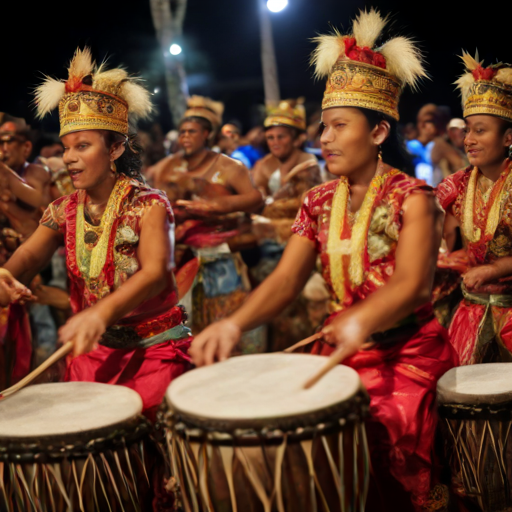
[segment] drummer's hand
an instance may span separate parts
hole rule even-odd
[[[88,352],[92,350],[96,347],[107,327],[106,323],[99,313],[99,311],[93,306],[73,316],[59,329],[58,334],[59,342],[64,343],[70,341],[74,341],[73,353],[75,357]]]
[[[0,306],[5,307],[12,303],[17,302],[21,304],[36,300],[36,298],[28,288],[18,281],[11,275],[7,271],[2,269],[2,273],[0,273]]]
[[[339,354],[343,354],[343,360],[353,355],[360,350],[367,347],[368,335],[358,321],[347,315],[341,314],[321,330],[322,337],[325,342],[336,347],[335,351],[330,355]]]
[[[496,268],[491,264],[489,265],[483,265],[472,268],[466,272],[463,276],[463,282],[467,290],[473,290],[477,289],[486,284],[496,279]]]
[[[189,351],[192,361],[196,366],[200,366],[213,364],[215,360],[222,361],[228,358],[232,350],[240,340],[242,333],[240,329],[235,323],[228,319],[224,319],[220,321],[210,325],[194,338]]]
[[[211,214],[219,214],[224,213],[224,209],[220,201],[214,200],[206,200],[198,199],[196,200],[180,200],[176,201],[176,205],[183,207],[188,213],[201,216],[207,216]]]

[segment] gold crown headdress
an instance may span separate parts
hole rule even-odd
[[[500,63],[484,68],[483,61],[479,61],[478,51],[473,59],[467,52],[463,51],[462,59],[466,68],[466,73],[455,82],[461,91],[464,117],[476,114],[490,114],[512,122],[512,67],[508,64]]]
[[[264,127],[267,128],[274,126],[289,126],[297,129],[303,131],[306,129],[306,114],[304,106],[304,98],[301,97],[295,100],[291,99],[281,101],[277,107],[271,108],[269,110],[266,118],[264,121]]]
[[[64,81],[46,77],[43,83],[35,90],[35,102],[37,106],[37,116],[40,118],[59,106],[60,132],[61,137],[71,132],[85,130],[108,130],[128,135],[129,121],[134,122],[138,119],[147,117],[153,110],[149,92],[140,83],[141,79],[130,75],[122,68],[106,70],[104,63],[98,67],[92,59],[91,50],[87,47],[83,50],[77,49],[68,69],[68,79]]]
[[[201,117],[207,119],[212,125],[214,131],[218,129],[222,123],[222,117],[224,110],[224,104],[213,100],[209,98],[196,95],[192,95],[187,101],[187,109],[184,115],[184,118],[191,117]]]
[[[318,45],[312,56],[312,63],[315,67],[315,77],[328,77],[321,109],[336,107],[357,107],[375,110],[398,120],[398,100],[404,85],[408,84],[415,88],[419,79],[427,76],[422,64],[421,53],[411,40],[405,37],[397,37],[388,41],[379,48],[374,48],[375,44],[387,22],[387,18],[382,18],[379,12],[372,8],[369,12],[361,12],[353,23],[352,34],[344,36],[339,32],[314,38]]]

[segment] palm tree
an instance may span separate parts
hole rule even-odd
[[[186,80],[186,75],[181,56],[171,56],[169,50],[172,43],[181,37],[184,19],[186,14],[187,0],[150,0],[150,5],[153,22],[158,40],[162,51],[162,57],[164,60],[164,65],[168,98],[171,112],[174,124],[177,126],[182,118],[186,108],[186,102],[189,95]]]

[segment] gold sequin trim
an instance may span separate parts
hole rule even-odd
[[[365,247],[372,216],[375,206],[375,202],[382,187],[388,177],[400,173],[396,168],[385,174],[383,165],[379,164],[377,171],[371,182],[355,221],[352,231],[350,242],[350,261],[348,271],[350,280],[353,285],[358,286],[364,282],[364,260],[366,252]],[[346,248],[346,240],[341,240],[346,218],[349,193],[348,180],[344,177],[339,181],[334,195],[327,244],[327,252],[329,256],[331,279],[334,290],[339,301],[343,302],[345,294],[345,289],[343,259],[342,255],[347,253]]]
[[[464,210],[462,218],[462,229],[464,236],[469,242],[474,243],[479,241],[482,234],[480,228],[474,226],[474,210],[476,187],[479,171],[477,167],[474,167],[471,173],[466,192],[464,203]],[[508,175],[506,179],[502,181],[499,191],[488,213],[486,223],[485,232],[486,236],[494,236],[500,220],[502,207],[504,202],[505,196],[512,185],[512,166],[510,166]]]
[[[130,184],[129,180],[119,178],[116,183],[109,198],[107,205],[100,222],[101,234],[96,245],[90,252],[90,266],[87,268],[86,250],[84,237],[85,231],[84,204],[86,193],[80,194],[76,216],[76,230],[75,234],[76,252],[77,263],[81,273],[91,278],[98,278],[105,264],[107,258],[108,246],[113,224],[117,216],[121,202]]]
[[[345,177],[341,177],[336,188],[333,198],[328,236],[327,245],[327,252],[329,256],[330,264],[331,281],[336,295],[340,301],[343,301],[345,291],[342,255],[343,251],[341,236],[344,226],[349,193],[348,182]]]

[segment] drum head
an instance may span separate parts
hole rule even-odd
[[[458,367],[450,370],[438,381],[437,389],[438,403],[443,404],[459,404],[476,405],[485,404],[489,405],[512,401],[512,363],[491,363]]]
[[[43,384],[26,387],[12,396],[0,402],[0,439],[27,438],[37,438],[79,434],[90,431],[96,431],[125,422],[139,415],[142,411],[142,399],[136,392],[123,386],[84,382],[68,382]]]
[[[358,374],[351,368],[340,365],[333,369],[314,386],[307,390],[303,388],[305,382],[325,364],[329,358],[317,355],[276,353],[272,354],[259,354],[234,357],[224,362],[190,371],[171,382],[166,394],[167,404],[184,422],[194,426],[227,430],[238,428],[287,428],[311,425],[324,421],[332,421],[352,413],[360,414],[361,403],[366,401]]]

